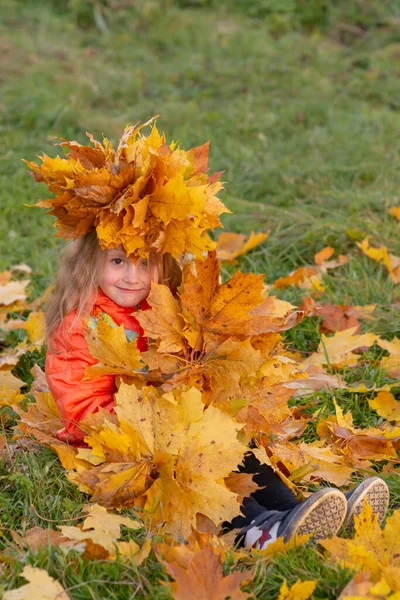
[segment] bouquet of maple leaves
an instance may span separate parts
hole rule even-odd
[[[87,331],[87,339],[91,353],[99,362],[86,370],[86,377],[97,377],[107,373],[116,375],[119,383],[114,414],[101,410],[81,422],[89,448],[73,449],[53,437],[60,424],[50,395],[43,391],[36,395],[37,404],[31,407],[31,414],[42,404],[41,412],[46,414],[47,429],[35,427],[35,436],[55,449],[73,481],[94,500],[108,507],[132,506],[142,510],[149,528],[160,527],[173,535],[187,537],[199,518],[206,518],[216,526],[240,513],[241,499],[256,487],[248,474],[232,474],[242,461],[252,439],[257,438],[260,447],[254,449],[263,462],[268,461],[266,447],[270,436],[296,436],[304,429],[305,423],[287,403],[292,393],[283,383],[302,376],[295,363],[285,353],[279,332],[293,326],[303,316],[288,303],[265,295],[262,275],[244,274],[238,271],[224,284],[219,283],[219,263],[214,251],[206,259],[192,262],[184,267],[182,288],[176,298],[166,285],[153,283],[148,300],[152,310],[135,313],[150,341],[149,350],[140,354],[134,341],[128,342],[123,329],[99,318],[96,329]],[[29,419],[25,414],[19,426],[25,432],[31,429]]]
[[[302,317],[289,303],[263,296],[263,276],[238,272],[222,286],[219,282],[219,264],[214,252],[205,259],[185,266],[181,292],[176,299],[167,286],[153,283],[148,301],[152,309],[138,313],[137,317],[150,341],[149,351],[142,353],[126,339],[122,327],[113,327],[100,319],[96,330],[88,333],[89,348],[99,363],[87,369],[87,377],[111,372],[121,378],[114,417],[93,415],[84,423],[88,428],[87,442],[93,448],[87,456],[90,463],[93,456],[100,464],[72,475],[73,479],[93,494],[95,499],[109,506],[128,505],[142,507],[156,524],[165,524],[166,531],[188,535],[196,522],[196,515],[202,514],[216,524],[232,519],[239,512],[240,496],[223,481],[240,463],[253,435],[268,437],[273,429],[282,429],[295,419],[286,403],[292,392],[279,388],[279,383],[300,375],[294,364],[284,357],[279,332],[290,327]]]

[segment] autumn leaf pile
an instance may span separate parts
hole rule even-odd
[[[152,123],[154,119],[140,126],[127,126],[116,151],[106,137],[102,144],[87,133],[92,145],[85,146],[73,141],[63,140],[59,145],[68,149],[67,155],[53,158],[43,154],[40,166],[33,162],[27,162],[36,181],[45,183],[55,198],[40,201],[36,206],[49,209],[49,213],[56,217],[55,226],[60,229],[57,235],[76,239],[95,228],[102,248],[113,248],[122,245],[127,255],[147,256],[151,250],[163,253],[171,253],[175,258],[188,251],[198,257],[205,251],[216,247],[206,233],[210,229],[220,226],[219,215],[229,211],[216,196],[223,186],[218,180],[221,174],[206,175],[209,143],[185,152],[174,143],[167,145],[164,134],[160,135],[154,123],[148,136],[142,135],[141,130]]]

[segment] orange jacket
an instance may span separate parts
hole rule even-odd
[[[115,375],[104,375],[100,377],[91,379],[84,379],[84,373],[86,368],[99,362],[91,356],[85,337],[85,332],[88,326],[83,319],[74,323],[76,316],[76,310],[66,316],[56,331],[51,342],[52,349],[47,352],[45,372],[50,389],[61,413],[62,419],[65,427],[57,432],[57,437],[61,440],[77,446],[86,446],[83,440],[86,434],[78,425],[79,421],[88,413],[94,413],[101,407],[112,412],[114,404],[113,394],[116,390]],[[100,290],[91,314],[95,318],[102,313],[108,314],[117,325],[123,324],[126,332],[130,340],[137,336],[137,345],[140,351],[147,350],[147,340],[143,335],[143,330],[132,313],[136,311],[132,307],[126,308],[119,306]],[[145,300],[140,305],[141,310],[150,308]]]

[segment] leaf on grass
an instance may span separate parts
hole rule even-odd
[[[315,264],[319,266],[321,265],[334,255],[334,248],[330,246],[327,246],[320,251],[315,254],[314,259]]]
[[[48,528],[43,528],[35,526],[25,532],[22,536],[13,531],[10,531],[14,541],[20,548],[28,548],[33,551],[37,551],[41,547],[53,546],[67,548],[74,548],[78,545],[72,541],[67,541],[63,535],[58,531]]]
[[[334,452],[335,448],[325,447],[320,442],[306,443],[295,444],[286,440],[284,443],[274,442],[269,444],[269,448],[272,453],[271,460],[275,465],[279,461],[284,464],[291,474],[290,481],[326,481],[332,483],[337,486],[342,486],[349,482],[351,476],[355,469],[345,461],[342,454]]]
[[[174,600],[224,600],[228,597],[232,600],[244,600],[252,594],[242,592],[241,587],[253,578],[253,570],[242,571],[236,571],[229,575],[223,576],[223,564],[224,552],[221,552],[221,546],[217,544],[208,533],[196,537],[200,542],[189,542],[189,546],[176,545],[171,548],[164,544],[156,544],[156,553],[162,565],[174,581],[165,584],[170,590]]]
[[[380,338],[374,334],[370,333],[359,335],[355,334],[357,327],[353,327],[343,331],[339,331],[332,336],[328,337],[322,334],[320,343],[317,352],[308,357],[302,364],[303,369],[307,371],[311,367],[320,368],[324,365],[330,365],[331,367],[340,368],[354,366],[361,356],[354,354],[354,350],[364,347],[370,347],[376,342],[380,344]]]
[[[243,234],[230,232],[222,232],[217,241],[217,245],[216,249],[217,255],[219,261],[236,262],[235,260],[237,257],[245,254],[266,240],[269,234],[269,231],[264,233],[257,233],[251,232],[250,237]]]
[[[280,555],[286,555],[288,552],[305,544],[309,541],[311,534],[305,534],[301,535],[295,535],[286,542],[284,541],[283,537],[279,537],[273,542],[267,545],[265,549],[261,550],[252,548],[250,551],[251,558],[254,558],[257,562],[260,560],[269,561],[273,557]]]
[[[290,589],[287,585],[285,578],[280,589],[279,594],[278,600],[307,600],[310,598],[314,591],[318,582],[319,581],[296,581]]]
[[[368,399],[370,407],[376,411],[378,415],[390,421],[394,421],[400,425],[400,402],[397,402],[394,397],[393,394],[388,391],[380,391],[374,399]]]
[[[27,296],[26,293],[26,288],[30,282],[28,279],[24,281],[10,281],[7,283],[0,285],[0,305],[8,306],[12,304],[17,301],[25,301]]]
[[[395,217],[399,222],[400,220],[400,207],[398,206],[394,206],[389,209],[389,213]]]
[[[3,600],[69,600],[70,597],[58,581],[52,578],[46,570],[26,565],[20,575],[30,582],[16,589],[4,592]]]
[[[25,384],[25,383],[13,375],[10,370],[0,370],[0,406],[11,406],[19,404],[24,397],[20,392],[20,390]]]
[[[29,315],[28,319],[25,323],[24,327],[28,333],[30,341],[33,346],[43,346],[45,341],[45,319],[43,311],[32,311]]]
[[[379,346],[389,352],[390,356],[382,358],[382,366],[389,371],[389,375],[397,379],[400,377],[400,338],[394,338],[390,341],[380,339]]]
[[[372,510],[371,506],[366,502],[360,515],[355,516],[355,534],[354,539],[345,539],[337,537],[319,542],[332,556],[342,564],[354,570],[361,572],[369,572],[371,581],[378,582],[385,573],[386,569],[400,569],[400,555],[398,551],[400,524],[400,510],[395,511],[392,516],[388,517],[383,531],[378,522],[378,516]]]
[[[301,288],[318,291],[322,291],[325,289],[322,283],[322,278],[319,270],[317,266],[306,266],[304,267],[300,267],[290,273],[286,277],[281,277],[274,282],[274,286],[279,289],[294,286]]]
[[[388,252],[387,247],[383,245],[378,248],[373,248],[369,246],[369,238],[367,237],[361,242],[357,242],[357,246],[362,250],[362,252],[375,261],[384,265],[389,272],[390,277],[393,283],[400,283],[400,257],[394,255]]]
[[[396,449],[400,448],[400,428],[389,429],[371,428],[355,428],[351,412],[347,412],[344,416],[340,407],[335,403],[336,415],[329,415],[326,419],[319,422],[316,429],[319,436],[325,443],[333,445],[337,453],[345,455],[350,460],[350,464],[356,466],[362,466],[359,461],[371,460],[396,459],[397,455]]]
[[[142,524],[137,521],[127,517],[108,512],[105,508],[97,504],[87,505],[82,510],[88,514],[81,526],[61,526],[60,530],[65,539],[86,543],[86,558],[105,558],[113,560],[119,554],[124,557],[131,557],[138,553],[140,549],[138,545],[132,539],[127,542],[117,542],[121,536],[121,525],[134,530],[141,528]]]

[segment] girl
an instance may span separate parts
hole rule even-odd
[[[46,312],[46,331],[48,350],[46,360],[46,375],[50,389],[59,408],[65,427],[56,433],[59,439],[73,445],[82,446],[85,433],[78,424],[87,413],[96,412],[100,407],[111,411],[114,404],[113,395],[116,390],[114,375],[105,375],[96,379],[84,379],[85,369],[97,362],[89,353],[84,330],[101,314],[106,315],[118,325],[123,324],[129,340],[135,339],[139,350],[143,351],[148,348],[142,329],[132,313],[139,309],[144,310],[149,308],[146,299],[150,290],[151,281],[168,284],[174,294],[181,281],[181,271],[176,261],[168,254],[161,255],[151,254],[148,261],[142,258],[129,260],[121,249],[101,249],[97,239],[96,230],[91,232],[71,243],[64,256],[57,277],[55,289]]]
[[[128,259],[121,248],[101,250],[94,229],[67,247],[58,275],[55,289],[46,314],[48,352],[46,360],[46,375],[50,389],[61,412],[64,428],[57,432],[58,439],[76,446],[86,446],[83,440],[86,434],[78,425],[86,414],[95,412],[101,407],[112,412],[114,404],[115,380],[114,375],[104,375],[96,379],[84,379],[85,368],[98,362],[90,355],[85,337],[85,329],[93,325],[99,315],[105,315],[118,325],[123,324],[129,340],[135,339],[139,350],[147,350],[147,341],[139,324],[132,313],[150,308],[146,301],[152,281],[167,284],[175,295],[181,280],[181,272],[177,262],[168,254],[150,254],[148,260],[142,258]],[[387,485],[377,477],[364,481],[345,497],[340,491],[332,488],[321,489],[301,504],[270,467],[260,464],[252,454],[248,454],[240,471],[254,474],[253,480],[261,487],[242,502],[242,515],[225,524],[225,529],[242,528],[245,544],[264,548],[282,535],[286,541],[296,534],[311,533],[318,539],[335,534],[342,525],[350,525],[354,515],[361,511],[365,496],[382,521],[385,515],[388,501]]]

